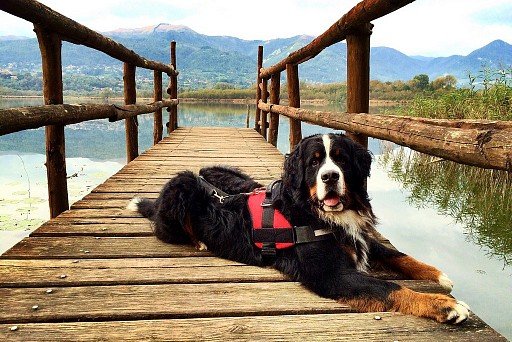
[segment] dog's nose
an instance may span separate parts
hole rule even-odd
[[[331,183],[336,182],[339,180],[340,176],[338,172],[334,171],[328,171],[330,172],[326,172],[321,175],[321,178],[324,183]]]

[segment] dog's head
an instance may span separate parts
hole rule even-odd
[[[357,211],[368,208],[366,204],[368,200],[364,184],[370,174],[371,156],[367,149],[342,134],[325,134],[311,136],[304,139],[294,148],[285,161],[283,180],[285,186],[292,191],[295,202],[307,201],[320,212],[321,216],[327,215],[331,217],[350,209]]]

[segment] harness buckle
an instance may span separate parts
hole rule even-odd
[[[224,199],[230,196],[223,196],[218,194],[217,190],[213,190],[212,192],[212,196],[218,199],[220,201],[218,202],[222,204],[224,203]]]

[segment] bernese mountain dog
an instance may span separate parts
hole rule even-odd
[[[206,248],[217,256],[256,266],[272,266],[317,294],[349,305],[355,310],[361,312],[394,311],[433,319],[441,322],[459,324],[469,318],[469,307],[465,303],[443,294],[420,293],[395,283],[370,276],[367,272],[369,265],[380,264],[411,279],[430,280],[451,291],[453,283],[444,273],[403,253],[387,247],[375,237],[376,218],[372,210],[366,188],[366,181],[370,174],[371,154],[363,147],[342,134],[323,134],[304,138],[285,159],[282,179],[266,190],[266,206],[278,212],[293,227],[302,228],[291,234],[310,236],[303,241],[286,244],[286,248],[276,248],[280,241],[258,243],[254,239],[254,215],[248,207],[249,198],[260,191],[261,185],[235,168],[219,166],[204,168],[199,172],[199,177],[189,171],[181,172],[167,183],[156,200],[134,198],[129,206],[151,220],[157,237],[162,241],[179,244],[192,243]]]

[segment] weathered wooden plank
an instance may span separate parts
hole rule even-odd
[[[58,224],[62,225],[77,224],[105,224],[108,228],[108,225],[127,224],[144,224],[148,222],[147,218],[139,217],[134,217],[130,218],[122,217],[109,217],[87,218],[64,218],[58,217],[51,220],[49,224]],[[155,193],[156,196],[159,193]]]
[[[171,261],[167,264],[161,262],[155,263],[147,259],[136,259],[140,265],[132,268],[133,262],[128,265],[123,261],[130,259],[116,259],[117,263],[110,261],[107,266],[97,260],[90,262],[84,267],[83,263],[89,260],[80,260],[74,265],[72,260],[65,260],[68,265],[57,267],[47,267],[56,260],[36,260],[43,263],[31,263],[35,266],[25,265],[0,266],[0,287],[37,287],[70,286],[115,285],[168,284],[231,282],[235,283],[246,282],[264,282],[285,281],[286,279],[281,273],[273,269],[235,265],[228,265],[216,265],[212,260],[223,260],[214,258],[208,258],[208,264],[204,262],[200,265],[173,267],[169,265],[173,259],[183,259],[181,258],[162,259]],[[184,258],[188,259],[205,259],[203,258]],[[66,275],[65,279],[60,277]]]
[[[50,222],[44,224],[31,234],[32,237],[43,236],[88,236],[103,237],[108,236],[115,237],[130,236],[134,237],[139,236],[154,236],[150,221],[135,223],[106,224],[104,223],[80,224],[68,223],[56,223]]]
[[[0,308],[0,323],[45,322],[88,320],[118,320],[129,319],[198,317],[280,314],[320,313],[330,312],[334,313],[351,311],[349,306],[315,295],[296,283],[286,282],[228,283],[192,284],[137,285],[62,287],[54,290],[51,294],[46,293],[46,288],[0,288],[0,296],[3,302]],[[39,305],[37,310],[31,309],[35,305]]]
[[[98,200],[117,199],[126,200],[124,199],[129,199],[133,198],[134,195],[131,193],[126,194],[120,193],[99,193],[91,192],[91,193],[87,195],[82,199],[83,201],[90,200]],[[149,198],[153,198],[153,199],[158,197],[158,194],[154,193],[138,193],[137,196]]]
[[[66,268],[94,269],[109,268],[128,268],[139,269],[159,267],[164,271],[169,268],[183,268],[198,267],[202,268],[211,267],[236,266],[251,267],[241,263],[215,257],[204,256],[200,258],[196,257],[162,258],[137,258],[115,259],[18,259],[0,259],[0,267],[37,268],[57,269]]]
[[[69,210],[63,213],[58,217],[63,218],[76,218],[80,217],[87,218],[92,218],[115,217],[142,217],[142,215],[137,212],[132,211],[124,208],[120,209],[108,208],[103,208],[99,209],[83,209]]]
[[[507,341],[474,315],[462,326],[439,324],[430,320],[423,319],[391,313],[378,313],[382,320],[374,320],[375,313],[354,314],[345,312],[342,314],[323,314],[233,317],[181,319],[170,319],[96,322],[62,323],[19,324],[17,331],[10,331],[12,325],[0,324],[0,339],[23,342],[31,340],[40,341],[55,341],[59,340],[80,341],[152,341],[157,340],[180,341],[198,341],[203,340],[224,342],[225,341],[312,341],[431,341]]]
[[[148,237],[101,237],[100,239],[90,236],[78,236],[76,237],[30,237],[23,240],[0,257],[10,259],[17,258],[21,259],[70,258],[125,258],[148,257],[178,257],[201,256],[211,255],[208,252],[200,251],[191,246],[182,246],[163,243],[152,236]]]
[[[81,200],[76,202],[72,204],[71,209],[122,209],[126,207],[132,197],[136,197],[132,195],[126,199],[115,199],[93,200]],[[156,197],[156,194],[153,194],[153,197]]]

